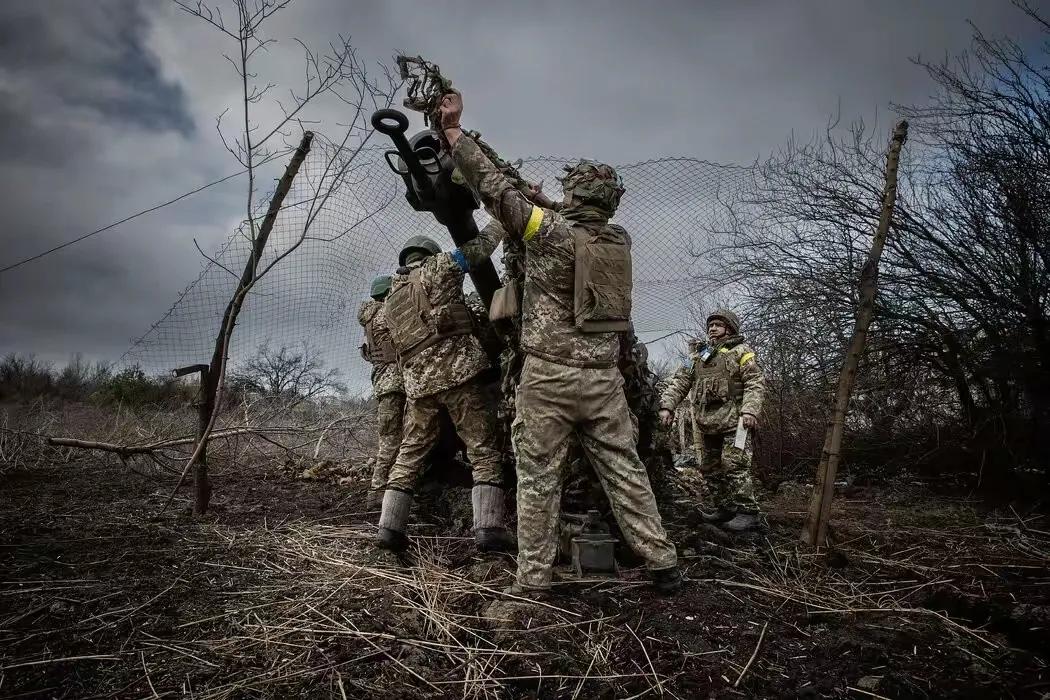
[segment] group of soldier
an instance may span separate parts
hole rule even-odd
[[[565,199],[554,203],[536,190],[531,194],[514,185],[460,126],[463,103],[459,92],[450,92],[440,101],[438,125],[459,174],[493,218],[475,239],[447,253],[426,237],[413,236],[401,250],[395,275],[376,278],[358,318],[366,334],[365,354],[373,365],[373,384],[379,419],[379,446],[369,492],[370,504],[381,507],[377,545],[399,552],[408,546],[406,531],[419,475],[439,433],[439,415],[444,408],[465,448],[473,473],[472,504],[476,543],[484,551],[517,549],[516,595],[538,595],[550,588],[557,547],[559,511],[567,441],[577,440],[603,489],[626,544],[645,561],[657,592],[672,593],[683,585],[674,546],[666,535],[648,475],[637,449],[638,423],[629,408],[618,362],[621,338],[631,325],[631,241],[625,230],[610,222],[625,188],[612,166],[583,160],[560,179]],[[718,311],[708,319],[708,342],[693,347],[690,365],[679,369],[660,396],[660,420],[669,426],[679,405],[686,401],[710,501],[701,517],[733,533],[762,527],[750,475],[748,452],[737,434],[756,429],[764,385],[754,352],[739,335],[739,321],[731,311]],[[516,473],[517,537],[509,533],[500,428],[495,405],[481,377],[489,365],[463,292],[465,274],[488,259],[504,239],[525,248],[525,279],[520,311],[520,346],[524,359],[516,389],[511,435]]]

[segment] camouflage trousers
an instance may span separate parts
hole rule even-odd
[[[499,435],[495,407],[477,377],[442,392],[419,398],[408,398],[405,414],[403,436],[396,460],[387,481],[387,488],[412,493],[428,454],[439,439],[439,411],[443,407],[447,410],[459,437],[465,445],[468,458],[472,467],[474,484],[502,485],[502,458],[499,448]]]
[[[378,437],[378,447],[370,487],[371,491],[381,491],[385,488],[390,470],[396,460],[402,439],[403,422],[406,398],[405,394],[400,392],[390,392],[377,397]]]
[[[703,449],[701,457],[701,470],[706,490],[707,502],[714,508],[738,511],[758,512],[760,508],[755,496],[751,470],[750,452],[734,447],[735,431],[723,433],[703,433]]]
[[[516,416],[511,432],[517,459],[518,555],[517,583],[526,588],[547,588],[551,582],[551,568],[556,554],[561,491],[564,473],[567,442],[574,430],[597,475],[628,545],[655,570],[676,565],[676,552],[665,533],[646,471],[638,456],[633,438],[634,431],[619,370],[579,368],[557,364],[530,355],[525,360],[516,399]]]

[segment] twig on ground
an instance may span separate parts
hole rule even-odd
[[[733,685],[734,688],[738,687],[740,683],[750,668],[757,656],[769,623],[768,620],[763,626],[753,652],[751,656]]]

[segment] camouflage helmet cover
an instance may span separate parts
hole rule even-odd
[[[707,317],[707,325],[714,319],[719,319],[726,323],[728,329],[731,334],[738,334],[740,327],[740,322],[738,316],[733,312],[726,309],[716,309]]]
[[[442,252],[438,243],[428,237],[420,235],[416,235],[408,239],[401,251],[399,257],[399,265],[405,266],[407,257],[413,252],[422,252],[427,256],[436,254]]]
[[[392,278],[388,275],[377,276],[371,283],[370,295],[373,299],[380,300],[389,292],[392,286]]]
[[[585,203],[599,208],[611,214],[617,209],[620,199],[625,190],[622,180],[611,165],[585,159],[574,165],[564,166],[566,173],[564,177],[558,178],[565,192],[571,192],[573,196]]]

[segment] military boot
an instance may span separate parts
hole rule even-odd
[[[474,485],[472,492],[472,505],[474,517],[474,526],[476,542],[479,550],[484,552],[499,551],[514,551],[517,544],[505,525],[506,519],[505,493],[502,488],[487,484]]]
[[[524,587],[516,582],[503,590],[503,593],[509,596],[537,601],[542,601],[550,599],[552,595],[550,588],[544,588]]]
[[[730,520],[736,515],[736,511],[722,508],[719,508],[710,512],[701,511],[700,514],[701,520],[706,523],[717,524],[723,523]]]
[[[672,595],[678,592],[682,586],[684,581],[680,568],[677,565],[669,567],[650,571],[654,586],[658,594],[663,595]]]
[[[374,489],[370,488],[367,492],[365,506],[367,511],[380,510],[384,496],[384,491],[381,489]]]
[[[728,521],[720,524],[721,529],[734,533],[741,533],[759,531],[764,531],[767,527],[763,517],[758,513],[741,511]]]
[[[401,552],[408,548],[409,541],[405,533],[413,499],[412,495],[399,490],[389,489],[383,494],[382,506],[376,543],[379,547],[395,552]]]

